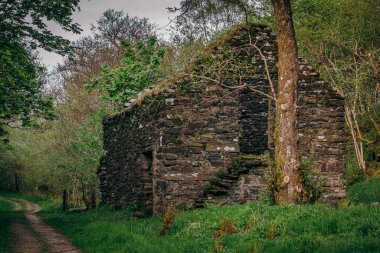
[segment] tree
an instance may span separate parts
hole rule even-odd
[[[122,11],[117,11],[113,9],[107,9],[103,14],[97,21],[97,25],[92,25],[91,29],[94,34],[94,38],[111,44],[116,47],[120,47],[120,43],[125,40],[130,41],[133,45],[139,41],[147,41],[149,37],[156,36],[156,25],[150,22],[148,18],[131,17],[126,13]]]
[[[62,29],[76,33],[80,33],[81,30],[78,24],[73,22],[71,17],[74,11],[79,8],[79,0],[38,0],[34,1],[26,0],[3,0],[0,4],[0,37],[4,39],[4,41],[23,42],[30,46],[33,49],[40,47],[48,51],[52,51],[63,55],[70,51],[70,41],[54,34],[48,30],[46,21],[52,21],[60,25]]]
[[[34,60],[29,52],[19,44],[11,41],[5,42],[3,41],[0,51],[0,72],[2,76],[0,80],[0,135],[4,135],[6,132],[4,128],[5,125],[11,126],[16,123],[21,122],[23,126],[31,125],[31,116],[42,116],[46,118],[53,118],[52,105],[52,101],[45,98],[42,93],[42,83],[38,76],[38,72],[40,69],[34,64]]]
[[[112,69],[119,66],[124,52],[124,48],[120,42],[125,40],[130,41],[133,45],[140,41],[147,41],[149,37],[155,36],[156,32],[156,25],[150,22],[147,18],[131,17],[126,13],[112,9],[107,9],[91,28],[92,34],[84,37],[76,41],[72,44],[73,49],[69,57],[65,58],[63,64],[59,64],[54,73],[54,78],[59,81],[58,85],[62,87],[69,84],[78,86],[78,90],[82,88],[93,78],[102,73],[102,66],[105,65]]]
[[[42,91],[42,83],[39,77],[41,70],[36,63],[36,59],[33,55],[32,51],[38,47],[61,54],[65,54],[69,52],[71,48],[69,41],[53,34],[52,32],[47,29],[46,21],[53,21],[61,26],[62,29],[76,33],[80,32],[79,25],[72,21],[71,16],[79,4],[79,0],[54,0],[50,1],[42,0],[37,1],[21,0],[17,1],[13,0],[5,0],[0,2],[0,69],[1,73],[0,90],[0,134],[5,135],[4,126],[14,124],[19,125],[20,121],[24,125],[30,125],[32,117],[38,117],[42,116],[46,118],[51,118],[52,102],[44,97]]]
[[[297,142],[298,138],[297,129],[297,90],[299,70],[297,46],[294,28],[293,24],[290,0],[273,0],[275,24],[277,34],[278,54],[278,69],[279,73],[278,82],[278,94],[276,102],[276,113],[275,146],[276,151],[275,158],[276,166],[283,176],[277,200],[278,204],[295,204],[299,194],[302,190],[298,169],[300,165],[298,147]]]
[[[164,51],[157,46],[155,37],[151,37],[146,43],[138,42],[134,48],[131,43],[127,41],[121,42],[125,50],[121,65],[119,68],[111,69],[104,67],[102,75],[93,79],[91,83],[91,87],[97,87],[104,95],[105,100],[111,101],[118,108],[122,108],[126,102],[133,98],[141,91],[150,85],[155,84],[161,75],[160,70],[160,65],[161,61],[164,56]]]
[[[175,35],[176,40],[184,41],[201,39],[204,42],[208,42],[219,32],[239,23],[243,20],[247,21],[249,19],[258,20],[269,16],[270,8],[267,0],[182,0],[179,7],[168,8],[168,11],[172,13],[178,13],[174,20],[174,28],[177,33]]]

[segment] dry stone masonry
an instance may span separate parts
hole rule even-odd
[[[248,29],[242,27],[236,28],[222,36],[207,49],[194,64],[190,74],[174,82],[162,84],[145,90],[134,100],[127,104],[125,109],[113,115],[108,116],[104,121],[104,154],[99,172],[102,199],[106,204],[122,208],[135,205],[148,214],[160,214],[167,205],[172,204],[179,207],[194,206],[201,206],[206,202],[225,204],[234,204],[257,200],[265,187],[264,177],[268,170],[268,153],[273,152],[274,111],[269,82],[268,73],[275,89],[277,77],[277,50],[274,33],[267,27],[262,25],[252,25],[248,36]],[[324,82],[310,66],[301,61],[299,89],[299,114],[298,118],[299,134],[299,146],[302,156],[312,158],[318,173],[318,185],[322,191],[319,201],[324,202],[335,203],[345,196],[345,190],[343,177],[345,170],[344,158],[345,154],[344,111],[344,100]]]

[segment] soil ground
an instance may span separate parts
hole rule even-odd
[[[44,222],[36,213],[41,210],[40,206],[23,199],[13,198],[8,198],[6,199],[14,203],[14,211],[23,211],[26,219],[26,223],[16,219],[12,221],[12,232],[17,236],[16,242],[13,248],[16,253],[39,253],[43,252],[62,253],[79,253],[80,251],[73,246],[66,238]]]

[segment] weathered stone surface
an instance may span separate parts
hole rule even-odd
[[[269,150],[273,151],[273,134],[274,108],[268,97],[253,90],[259,90],[264,93],[270,93],[268,78],[265,73],[264,62],[256,50],[251,47],[238,53],[238,61],[251,64],[241,81],[250,87],[233,90],[216,85],[212,81],[184,78],[166,87],[160,87],[154,95],[148,96],[138,105],[131,101],[125,110],[104,119],[104,145],[105,153],[99,173],[102,200],[109,205],[122,208],[137,203],[145,213],[161,213],[166,205],[173,204],[180,206],[193,205],[202,206],[205,200],[212,203],[231,204],[242,203],[259,199],[260,192],[265,186],[263,177],[267,169],[265,162],[255,158],[246,159],[236,167],[236,161],[241,161],[241,154],[259,155]],[[320,201],[334,203],[346,195],[343,176],[345,170],[344,159],[345,154],[344,111],[344,100],[326,84],[312,68],[301,60],[300,81],[298,90],[299,102],[298,127],[299,131],[299,147],[303,156],[312,157],[321,175],[321,184],[323,191]],[[277,59],[275,36],[266,26],[254,26],[252,30],[252,37],[257,39],[256,43],[261,49],[266,58],[272,81],[276,85],[277,75],[276,63]],[[233,38],[212,49],[211,54],[221,60],[227,48],[244,47],[249,41],[244,27]],[[194,71],[202,71],[201,63],[205,63],[208,59],[200,59]],[[235,83],[229,73],[222,73],[225,77],[225,82]],[[155,91],[152,87],[143,92],[149,93]]]

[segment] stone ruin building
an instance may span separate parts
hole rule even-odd
[[[122,208],[137,204],[144,213],[159,214],[169,204],[180,206],[201,206],[206,202],[222,204],[234,204],[258,200],[266,186],[265,175],[268,171],[268,161],[262,158],[269,152],[273,152],[274,105],[270,98],[271,90],[270,79],[275,90],[277,75],[277,56],[276,35],[265,25],[252,25],[249,30],[244,27],[238,27],[223,35],[209,46],[190,68],[189,74],[175,81],[163,83],[145,90],[127,104],[125,109],[104,119],[104,154],[99,171],[101,196],[104,203]],[[326,84],[315,70],[300,60],[300,73],[298,93],[299,107],[298,119],[299,147],[302,157],[312,157],[318,177],[318,185],[321,190],[318,202],[336,203],[345,196],[344,174],[345,166],[344,99]]]

